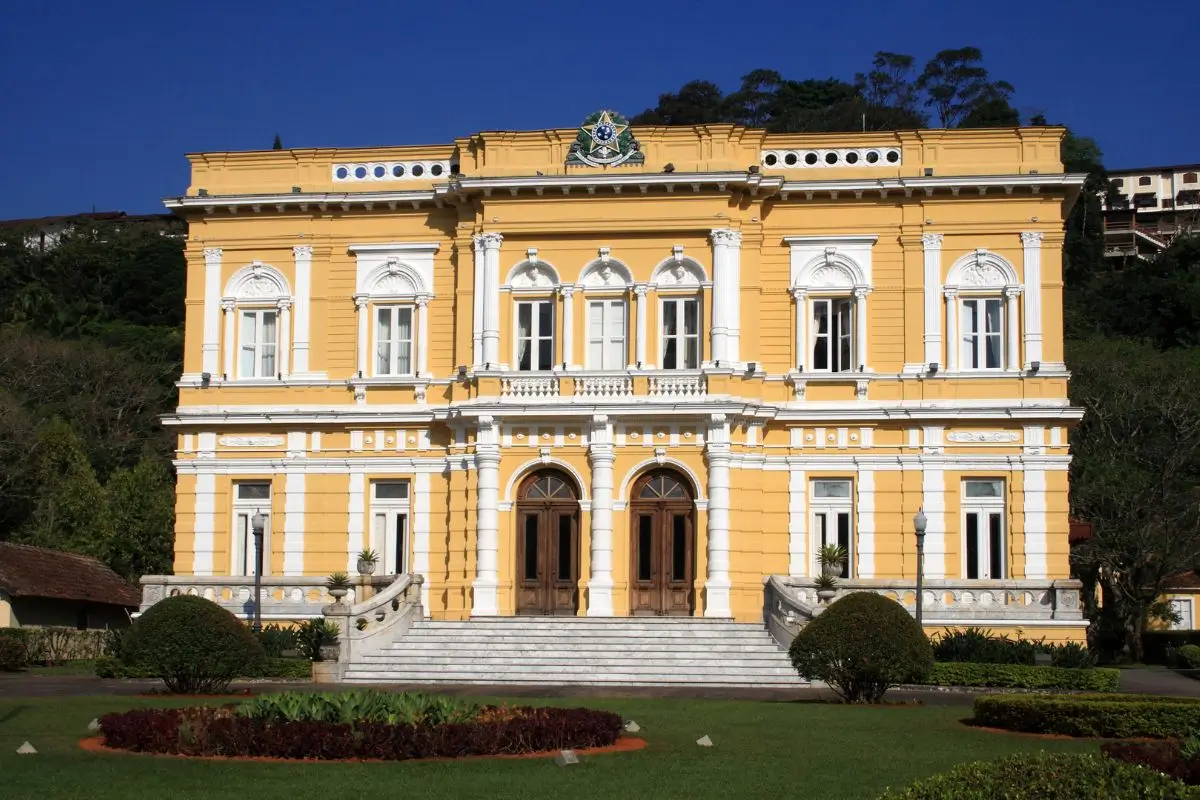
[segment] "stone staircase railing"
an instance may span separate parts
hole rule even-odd
[[[139,611],[143,612],[162,599],[180,594],[199,596],[211,600],[241,618],[250,619],[254,612],[254,576],[198,576],[148,575],[141,578],[142,600]],[[262,576],[261,581],[261,617],[265,622],[321,617],[323,607],[334,601],[328,593],[325,576]],[[384,587],[394,580],[394,576],[372,576],[367,580],[372,587]],[[347,597],[352,601],[356,595],[356,586]]]
[[[421,587],[424,581],[421,575],[403,574],[396,577],[389,586],[361,603],[336,602],[323,608],[325,619],[339,627],[339,657],[336,672],[328,675],[331,680],[339,680],[348,664],[361,659],[366,655],[376,653],[405,633],[414,622],[424,618],[421,602]]]

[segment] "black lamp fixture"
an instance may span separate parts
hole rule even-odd
[[[928,521],[922,506],[914,517],[913,522],[916,538],[917,553],[916,580],[915,617],[918,625],[922,625],[923,566],[924,544]]]
[[[251,519],[251,527],[254,540],[255,554],[255,563],[254,618],[252,626],[252,630],[257,634],[262,632],[261,611],[261,579],[263,567],[263,539],[266,521],[266,517],[261,510],[256,510]]]

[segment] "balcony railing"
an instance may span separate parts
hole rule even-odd
[[[661,399],[697,399],[707,396],[707,383],[703,374],[692,373],[675,375],[652,375],[649,379],[649,397]]]
[[[634,394],[633,379],[626,375],[610,376],[581,376],[575,379],[575,397],[580,399],[595,400],[631,399]]]
[[[506,400],[527,401],[535,401],[556,400],[559,396],[559,378],[552,376],[532,376],[528,377],[506,377],[501,380],[501,397]]]

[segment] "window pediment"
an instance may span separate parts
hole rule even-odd
[[[235,300],[274,301],[291,297],[288,281],[279,270],[270,265],[260,261],[255,261],[246,267],[240,270],[232,276],[226,286],[224,296]]]
[[[690,258],[677,258],[669,259],[659,264],[653,273],[652,282],[663,288],[690,287],[698,288],[707,281],[707,277],[702,266]]]
[[[600,289],[609,288],[618,289],[626,287],[634,283],[630,270],[621,262],[614,259],[606,258],[589,263],[580,276],[580,284],[587,289]]]
[[[560,283],[559,276],[553,266],[544,261],[534,261],[528,260],[518,264],[510,271],[507,283],[510,288],[519,290],[542,289],[551,289]]]
[[[946,287],[970,290],[999,291],[1009,288],[1017,287],[1019,283],[1015,270],[1009,262],[997,254],[981,248],[958,259],[951,268],[946,278]]]

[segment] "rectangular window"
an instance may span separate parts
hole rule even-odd
[[[588,345],[587,368],[595,370],[622,370],[627,366],[626,331],[626,303],[622,300],[589,301],[588,308]]]
[[[1172,598],[1170,601],[1172,611],[1177,615],[1179,622],[1171,622],[1171,628],[1175,630],[1192,630],[1194,625],[1192,610],[1192,602],[1191,598]]]
[[[263,378],[276,376],[277,314],[275,310],[244,310],[240,314],[241,321],[240,342],[241,359],[239,378]]]
[[[381,306],[376,308],[376,327],[375,342],[376,352],[375,375],[412,375],[413,309],[409,306]]]
[[[402,574],[411,570],[410,559],[409,523],[410,505],[409,485],[407,481],[377,481],[371,483],[371,513],[372,521],[370,546],[379,556],[378,574]]]
[[[554,318],[552,301],[523,301],[516,304],[517,317],[516,354],[515,360],[518,370],[526,371],[549,370],[553,368],[554,348]]]
[[[231,563],[230,575],[251,576],[255,574],[256,562],[253,524],[255,515],[261,512],[263,519],[263,530],[262,549],[263,561],[262,574],[269,574],[271,495],[271,484],[262,482],[248,482],[234,484],[232,545],[230,549]]]
[[[538,526],[538,516],[534,514],[526,514],[524,522],[524,572],[523,579],[527,581],[537,580],[539,576],[539,556],[538,547],[539,543]]]
[[[662,348],[664,369],[698,369],[700,364],[699,301],[693,298],[665,299],[662,303]]]
[[[971,479],[963,482],[963,494],[964,576],[969,579],[986,579],[999,580],[1005,577],[1005,558],[1004,523],[1006,502],[1003,481],[995,479]]]
[[[843,579],[854,576],[854,559],[855,545],[853,527],[852,483],[848,480],[813,480],[811,486],[811,514],[813,545],[812,567],[814,576],[821,571],[819,556],[821,548],[830,545],[836,545],[846,549],[847,557],[839,574]]]
[[[815,371],[841,372],[855,370],[854,357],[855,347],[854,338],[855,326],[853,301],[848,299],[813,299],[812,304],[811,331],[813,344],[811,369]]]
[[[962,300],[962,368],[968,370],[999,369],[1003,366],[1004,323],[1003,314],[1003,301],[999,298],[970,298]]]

